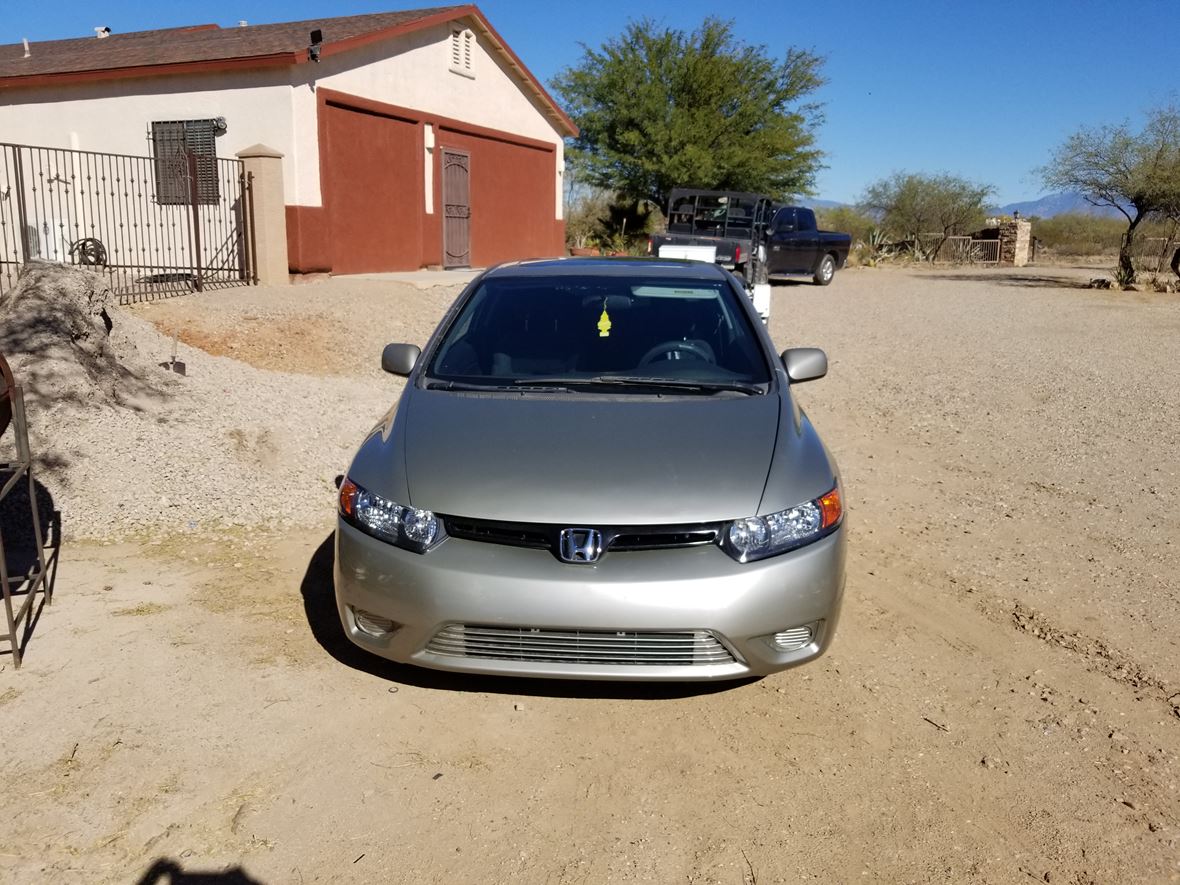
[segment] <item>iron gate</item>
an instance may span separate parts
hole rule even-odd
[[[14,285],[22,263],[35,259],[89,266],[108,275],[110,289],[124,302],[218,287],[246,285],[257,283],[253,243],[252,176],[245,173],[242,162],[181,151],[152,158],[0,143],[0,292]]]
[[[950,236],[945,239],[936,256],[937,260],[946,261],[956,264],[999,264],[1001,256],[999,239],[974,239],[969,236]]]

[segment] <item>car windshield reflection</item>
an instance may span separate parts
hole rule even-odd
[[[556,280],[488,279],[474,291],[453,319],[426,372],[427,387],[451,389],[578,390],[599,388],[635,392],[707,393],[730,392],[764,393],[771,377],[755,333],[734,289],[725,280],[678,280],[572,277]]]

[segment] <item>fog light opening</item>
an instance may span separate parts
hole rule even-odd
[[[816,631],[817,624],[813,623],[792,628],[773,634],[772,641],[776,648],[781,651],[795,651],[808,645],[813,641]]]
[[[394,632],[397,625],[390,619],[381,617],[361,609],[353,608],[352,613],[357,626],[361,631],[376,637],[384,636]]]

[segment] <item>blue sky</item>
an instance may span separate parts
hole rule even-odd
[[[674,27],[692,29],[708,14],[737,19],[737,35],[778,55],[793,44],[825,56],[828,84],[817,97],[825,103],[826,120],[817,133],[828,164],[818,178],[818,197],[853,202],[867,184],[895,171],[949,172],[995,186],[997,204],[1038,197],[1044,190],[1035,172],[1055,146],[1079,126],[1142,120],[1145,111],[1166,102],[1180,102],[1180,0],[911,0],[853,0],[838,4],[799,0],[719,4],[689,0],[673,3],[616,2],[568,3],[533,0],[485,0],[477,5],[543,84],[582,56],[580,42],[595,47],[620,32],[630,18],[646,15]],[[201,4],[131,0],[57,0],[50,4],[0,0],[0,43],[91,36],[97,24],[122,32],[205,22],[231,26],[241,19],[256,23],[345,15],[427,5],[395,0],[208,0]]]

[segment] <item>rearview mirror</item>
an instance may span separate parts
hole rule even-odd
[[[820,348],[792,348],[786,350],[780,355],[790,380],[796,383],[819,379],[826,375],[828,367],[827,354]]]
[[[403,376],[409,376],[422,352],[418,345],[401,343],[391,343],[384,347],[381,360],[382,369],[392,374]]]

